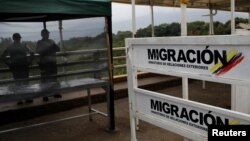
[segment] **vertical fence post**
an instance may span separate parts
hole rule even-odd
[[[136,69],[135,71],[132,67],[133,65],[132,54],[132,49],[130,45],[126,42],[126,46],[127,60],[127,75],[128,91],[129,105],[130,119],[131,137],[131,141],[137,141],[136,136],[136,131],[137,119],[135,114],[136,110],[136,106],[135,105],[136,99],[134,91],[134,87],[138,87],[137,84],[137,76]]]

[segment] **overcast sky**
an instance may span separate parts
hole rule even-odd
[[[96,36],[104,31],[104,18],[88,18],[90,19],[67,20],[63,21],[63,33],[64,39],[68,39],[73,37]],[[36,41],[41,39],[40,32],[43,27],[43,23],[0,23],[0,38],[5,37],[11,37],[14,32],[19,32],[22,36],[24,40],[29,40]],[[132,27],[131,25],[132,15],[131,13],[132,9],[130,4],[124,4],[112,3],[112,21],[113,33],[117,33],[117,31],[131,31]],[[155,25],[158,25],[164,23],[180,22],[180,8],[160,7],[154,6],[154,13]],[[145,28],[147,26],[151,24],[150,7],[148,6],[136,6],[136,17],[137,29],[141,28]],[[188,22],[193,21],[201,20],[202,21],[209,21],[209,17],[201,15],[207,15],[209,11],[207,10],[191,9],[187,9],[187,16]],[[47,22],[47,27],[51,33],[51,38],[55,40],[55,41],[59,41],[59,37],[58,22]],[[218,11],[218,15],[214,16],[214,21],[219,21],[224,22],[230,20],[230,12]],[[249,15],[247,13],[243,14],[237,14],[237,16],[248,18]]]
[[[131,24],[131,19],[132,15],[131,13],[132,9],[131,5],[127,4],[124,4],[112,3],[112,8],[113,30],[114,34],[118,31],[130,30],[132,29]],[[158,25],[164,23],[180,22],[180,8],[163,7],[155,6],[154,7],[154,21],[155,25]],[[152,23],[151,22],[151,16],[150,7],[148,6],[138,6],[137,4],[136,9],[136,23],[137,29],[146,27],[147,26]],[[200,20],[200,21],[204,21],[209,22],[209,17],[207,16],[202,16],[208,14],[210,10],[192,9],[188,9],[187,12],[187,18],[188,22]],[[216,13],[218,14],[214,16],[214,21],[220,21],[224,23],[225,22],[231,19],[230,18],[231,12],[219,11]],[[248,13],[236,13],[236,16],[247,18],[249,17]]]
[[[104,27],[105,19],[103,18],[89,18],[87,19],[67,20],[63,20],[63,39],[69,39],[73,37],[81,37],[90,36],[92,37],[104,32]],[[43,28],[43,23],[41,22],[36,22],[28,23],[30,22],[21,23],[15,22],[13,23],[10,22],[6,23],[0,23],[0,38],[4,37],[4,38],[8,37],[12,37],[13,33],[17,32],[21,34],[23,40],[36,41],[41,39],[41,35],[40,32]],[[47,28],[50,32],[50,38],[56,41],[57,43],[59,40],[59,34],[58,21],[54,21],[50,22],[46,22]]]

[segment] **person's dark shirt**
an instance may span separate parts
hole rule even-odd
[[[50,39],[46,39],[48,40],[40,40],[37,42],[37,46],[36,51],[39,55],[40,53],[40,64],[56,64],[56,52],[59,52],[60,50],[60,48],[56,45],[54,41]]]
[[[27,66],[31,64],[32,58],[34,53],[24,44],[20,43],[13,43],[9,46],[8,46],[1,56],[5,64],[9,66]],[[9,58],[6,57],[9,56]],[[30,56],[27,56],[28,55]]]

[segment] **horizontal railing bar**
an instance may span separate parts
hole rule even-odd
[[[126,56],[116,56],[118,57],[113,57],[113,60],[117,60],[126,59]]]
[[[76,71],[69,71],[64,73],[60,73],[57,75],[50,76],[49,78],[54,78],[66,76],[70,76],[82,74],[95,73],[102,71],[105,71],[106,69],[107,68],[104,68],[100,69],[88,69]],[[0,80],[0,84],[4,84],[16,82],[22,82],[29,81],[40,80],[42,77],[39,75],[35,75],[37,76],[31,76],[30,78],[17,80],[11,79]]]
[[[125,51],[125,47],[116,47],[111,50],[115,51]]]
[[[89,50],[83,50],[73,51],[61,52],[57,52],[56,55],[59,56],[60,56],[77,55],[85,53],[94,53],[100,51],[107,51],[107,49],[93,49]],[[70,62],[64,63],[66,62],[60,63],[58,63],[59,68],[60,66],[64,66],[77,65],[78,63],[81,64],[81,63],[83,64],[92,63],[96,63],[95,61],[91,60],[86,61],[86,60],[82,61]],[[117,48],[113,48],[113,51],[125,51],[125,47],[115,47]],[[119,60],[126,59],[126,56],[116,56],[118,57],[113,57],[113,60]],[[5,72],[9,72],[11,70],[8,68],[4,68],[0,69],[0,71],[1,73]],[[126,67],[126,64],[121,64],[123,65],[115,65],[112,67],[117,68],[122,68]],[[37,65],[33,65],[29,68],[32,69],[36,69],[40,67]],[[108,60],[105,58],[101,58],[103,59],[99,59],[97,62],[101,62],[99,60],[104,61]],[[39,54],[35,54],[35,56],[39,56]],[[1,84],[1,80],[0,82]]]
[[[107,51],[107,49],[93,49],[89,50],[82,50],[74,51],[60,52],[55,53],[59,56],[75,55],[86,53],[93,53],[101,51]]]
[[[99,62],[103,62],[108,60],[105,58],[101,58],[97,60],[86,60],[78,61],[68,62],[58,63],[57,66],[59,67],[63,66],[67,66],[81,64],[95,64]],[[2,73],[6,72],[10,72],[10,69],[8,68],[4,68],[0,69],[1,74]],[[29,68],[31,69],[35,69],[39,68],[39,65],[33,65]]]
[[[115,69],[120,68],[124,68],[128,66],[125,64],[122,65],[115,65],[114,67]]]
[[[56,56],[63,56],[72,55],[76,55],[88,53],[93,53],[103,51],[107,51],[107,49],[93,49],[89,50],[82,50],[72,51],[60,52],[56,52]],[[34,56],[41,56],[37,53],[35,53]],[[27,53],[27,57],[30,57],[32,55],[28,54]],[[6,56],[8,58],[11,56]]]

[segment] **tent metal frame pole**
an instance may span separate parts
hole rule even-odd
[[[60,47],[63,52],[64,52],[63,47],[63,35],[62,31],[63,29],[62,24],[62,20],[59,20],[58,23],[59,32],[60,40]],[[66,71],[65,67],[63,65],[63,71],[65,74]],[[61,58],[64,62],[66,58],[62,57]],[[65,79],[66,79],[66,78],[65,77]]]
[[[248,22],[250,25],[250,13],[248,13],[249,15]]]
[[[43,21],[43,28],[46,29],[46,21]]]
[[[60,40],[60,47],[62,50],[63,46],[63,39],[62,28],[63,30],[62,24],[62,20],[59,20],[58,23],[59,27],[57,28],[59,28]]]
[[[108,130],[111,131],[115,131],[115,118],[114,97],[114,90],[113,73],[113,61],[112,42],[112,23],[111,16],[106,16],[108,17],[105,17],[106,40],[107,44],[108,54],[109,60],[108,58],[109,72],[109,80],[110,82],[109,87],[107,91],[107,104],[108,110],[107,108],[108,118]]]

